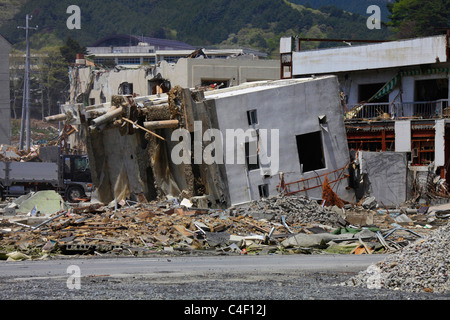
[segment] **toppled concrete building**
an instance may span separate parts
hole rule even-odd
[[[358,44],[357,40],[350,46],[310,51],[301,50],[301,42],[309,39],[293,38],[284,38],[280,39],[281,64],[283,69],[282,78],[299,78],[314,75],[335,75],[338,79],[344,113],[349,151],[381,152],[393,160],[391,152],[399,153],[395,166],[404,169],[406,156],[407,178],[400,195],[395,198],[386,194],[385,183],[374,184],[365,195],[372,196],[376,194],[387,206],[397,207],[406,201],[445,201],[449,198],[450,164],[450,125],[449,114],[450,29],[445,34],[427,37],[384,42],[371,44],[366,43]],[[378,175],[371,180],[387,181],[392,177],[388,174],[380,180],[380,172],[390,172],[384,169],[371,173]]]
[[[79,124],[84,134],[89,157],[93,181],[97,189],[97,197],[100,202],[107,203],[113,200],[130,199],[141,202],[163,197],[188,198],[195,207],[225,208],[281,193],[289,194],[300,193],[313,198],[321,199],[323,179],[328,178],[335,192],[343,199],[351,201],[355,198],[346,181],[349,158],[343,117],[336,76],[327,77],[255,82],[224,89],[207,91],[174,87],[169,93],[135,98],[129,95],[113,96],[111,102],[85,107],[81,104],[63,105],[64,114],[53,118],[64,118],[67,124]]]

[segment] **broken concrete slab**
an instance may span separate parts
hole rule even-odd
[[[336,235],[328,233],[312,234],[300,234],[302,233],[292,236],[281,242],[281,245],[286,248],[291,247],[312,247],[320,245],[322,243],[326,243],[338,239],[352,239],[352,235],[344,234]]]
[[[369,226],[374,224],[374,213],[369,211],[357,210],[353,211],[346,212],[345,219],[350,225],[359,226],[361,227],[365,226]]]
[[[17,214],[25,214],[29,213],[36,207],[39,212],[44,215],[49,215],[65,209],[63,197],[56,192],[52,190],[46,190],[44,191],[40,191],[23,196],[17,199],[13,202],[19,206],[15,209]]]

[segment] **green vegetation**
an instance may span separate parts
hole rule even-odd
[[[387,7],[390,13],[390,21],[389,25],[392,26],[395,32],[396,38],[410,38],[424,36],[428,36],[443,33],[438,28],[450,28],[450,1],[446,0],[395,0],[395,2],[388,4]]]
[[[14,17],[20,10],[21,8],[28,0],[0,0],[0,26],[11,21]]]
[[[321,11],[294,4],[281,0],[236,0],[133,0],[126,2],[115,0],[105,2],[98,0],[61,0],[56,2],[52,0],[28,0],[11,21],[0,28],[0,32],[19,49],[24,49],[25,31],[16,28],[28,12],[33,15],[32,25],[39,25],[39,30],[33,31],[31,37],[32,47],[37,48],[47,45],[59,45],[69,36],[77,41],[83,46],[88,46],[103,37],[113,34],[125,34],[142,35],[174,39],[183,41],[199,47],[232,45],[250,47],[263,50],[271,55],[276,54],[280,36],[301,35],[335,38],[339,37],[352,38],[386,39],[389,35],[387,28],[369,31],[366,27],[367,16],[349,13],[333,6],[324,7]],[[66,13],[67,6],[77,4],[81,10],[81,30],[69,30],[66,26],[66,21],[70,15]],[[330,45],[321,42],[322,46]]]
[[[0,0],[0,33],[13,44],[14,48],[10,61],[12,111],[15,118],[19,118],[22,104],[24,51],[25,47],[25,31],[16,27],[25,25],[25,14],[32,14],[31,26],[39,25],[38,30],[32,30],[30,39],[35,68],[31,74],[32,112],[35,118],[58,113],[57,101],[66,101],[68,88],[68,64],[74,61],[76,53],[84,53],[86,47],[104,37],[114,34],[142,35],[183,41],[198,47],[246,47],[266,52],[270,58],[279,58],[279,37],[292,36],[315,38],[375,39],[404,38],[429,35],[437,33],[436,27],[447,27],[450,10],[450,0],[395,0],[386,7],[387,0],[374,0],[369,3],[379,5],[382,11],[389,10],[391,21],[383,24],[381,30],[369,30],[366,26],[368,15],[362,10],[368,3],[357,0],[314,1],[292,0],[132,0],[127,2],[116,0],[103,1],[97,0]],[[70,15],[66,13],[67,7],[75,4],[81,8],[81,29],[69,30],[65,24]],[[322,42],[302,42],[302,50],[328,47],[345,44]]]
[[[354,0],[289,0],[290,2],[306,6],[306,7],[318,9],[332,5],[342,9],[348,12],[357,13],[364,16],[368,17],[367,12],[368,6],[373,5],[378,5],[381,10],[382,20],[386,22],[389,11],[388,13],[386,6],[391,0],[372,0],[368,1]]]

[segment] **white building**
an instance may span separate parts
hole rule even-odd
[[[181,58],[185,58],[191,55],[197,48],[183,42],[174,40],[132,36],[124,35],[116,35],[104,38],[98,41],[91,46],[87,47],[88,55],[93,56],[94,63],[98,65],[106,64],[108,61],[117,65],[130,67],[144,65],[157,65],[159,62],[166,61],[170,63],[175,63]],[[267,57],[268,55],[251,49],[203,49],[199,55],[203,55],[211,59],[224,59],[230,57],[244,55],[256,59]]]
[[[98,191],[98,199],[105,203],[126,198],[151,200],[161,196],[191,199],[195,206],[227,207],[282,193],[289,194],[298,193],[320,199],[322,195],[322,184],[327,177],[334,190],[341,198],[351,202],[354,198],[353,190],[347,190],[347,166],[349,162],[349,152],[347,147],[343,113],[341,107],[336,76],[301,79],[248,82],[232,87],[208,91],[185,88],[172,90],[167,94],[134,97],[117,95],[109,102],[85,108],[78,104],[68,104],[63,107],[66,115],[57,119],[65,118],[68,124],[78,124],[86,134],[85,139],[94,183]]]
[[[354,43],[346,47],[308,51],[296,51],[291,49],[296,47],[295,38],[284,38],[280,39],[281,58],[284,78],[295,78],[316,75],[334,74],[339,80],[343,109],[346,116],[346,125],[349,148],[354,150],[375,151],[389,151],[406,152],[409,170],[415,178],[421,171],[426,176],[430,170],[450,182],[450,121],[449,117],[450,77],[450,52],[449,41],[450,33],[443,35],[362,45]]]

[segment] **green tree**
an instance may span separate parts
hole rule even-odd
[[[42,102],[42,117],[58,113],[59,112],[58,108],[57,101],[64,102],[68,87],[69,80],[68,77],[68,68],[67,63],[61,52],[60,47],[47,47],[40,50],[39,73],[39,81],[42,94],[41,104]]]
[[[67,63],[74,63],[76,58],[77,53],[78,54],[86,54],[87,52],[86,47],[82,47],[77,41],[69,36],[68,36],[66,41],[64,45],[60,48],[60,52],[63,57]]]
[[[395,0],[395,2],[387,4],[387,7],[391,15],[388,17],[392,20],[387,24],[391,26],[396,34],[396,38],[408,38],[428,36],[441,33],[438,28],[444,28],[449,27],[450,7],[450,0]]]

